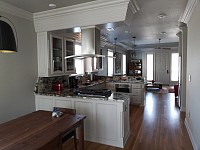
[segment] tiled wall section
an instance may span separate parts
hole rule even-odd
[[[52,91],[52,83],[55,82],[59,81],[63,83],[64,88],[67,87],[68,87],[69,83],[68,81],[69,77],[70,76],[65,75],[67,76],[63,76],[47,77],[38,77],[38,80],[37,80],[34,92],[36,93],[40,93],[44,92],[47,93]]]

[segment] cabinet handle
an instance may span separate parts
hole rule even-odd
[[[167,71],[167,75],[169,73],[168,69]]]

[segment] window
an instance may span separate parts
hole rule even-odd
[[[113,57],[113,51],[108,50],[108,56],[110,56],[112,57],[108,57],[108,76],[113,76],[113,58],[110,58]]]
[[[126,74],[126,56],[127,55],[123,54],[123,75]]]
[[[171,56],[171,81],[178,81],[178,57],[179,59],[178,53],[172,53]]]
[[[83,74],[84,67],[83,66],[83,60],[75,59],[75,63],[76,73],[79,74]],[[81,45],[76,44],[75,47],[75,55],[81,54]]]
[[[153,54],[147,54],[147,80],[153,80],[153,76],[154,68],[153,70],[154,63],[153,58]]]

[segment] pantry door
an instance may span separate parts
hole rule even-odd
[[[170,79],[170,67],[169,69],[170,65],[169,56],[169,52],[158,52],[156,53],[155,62],[155,78],[156,80],[154,81],[158,82],[162,82],[161,83],[169,85]]]

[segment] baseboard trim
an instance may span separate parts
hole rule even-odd
[[[186,118],[185,119],[185,125],[191,141],[192,143],[192,147],[193,145],[194,150],[198,150],[198,148],[193,136],[189,126]]]

